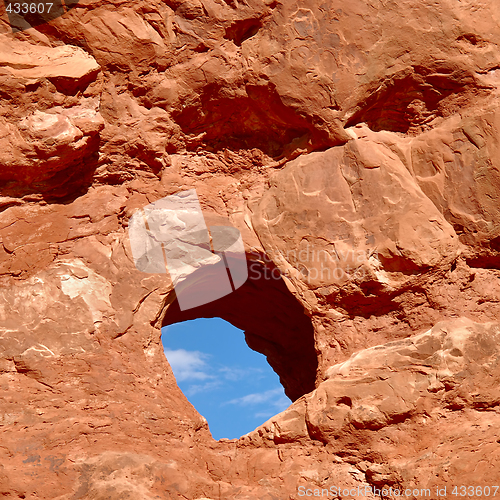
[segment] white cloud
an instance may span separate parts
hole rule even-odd
[[[281,396],[281,397],[274,401],[273,401],[272,405],[274,409],[278,413],[283,411],[289,407],[292,403],[290,399],[284,395]]]
[[[251,377],[253,379],[261,379],[263,376],[263,370],[259,368],[255,368],[251,367],[243,369],[239,368],[231,367],[226,366],[218,370],[223,376],[227,380],[233,381],[237,381],[247,379]]]
[[[255,413],[254,417],[261,419],[263,418],[267,420],[275,415],[280,412],[270,411],[262,411],[264,412],[259,412]]]
[[[184,349],[171,350],[165,349],[165,354],[167,359],[171,366],[175,376],[178,382],[188,380],[205,380],[213,377],[206,372],[208,367],[205,361],[210,355],[197,351],[188,351]]]
[[[262,368],[250,367],[242,368],[226,366],[212,367],[208,362],[210,355],[199,351],[190,351],[183,349],[165,349],[165,354],[179,383],[184,382],[183,390],[188,397],[200,394],[207,394],[211,391],[229,389],[231,385],[237,386],[239,381],[245,381],[264,378],[264,374]],[[253,408],[255,418],[263,418],[267,419],[289,407],[291,403],[284,393],[283,386],[264,391],[250,394],[224,402],[221,407],[229,404],[245,408]]]
[[[246,406],[264,404],[270,405],[274,407],[282,407],[287,400],[283,393],[283,388],[282,387],[273,389],[258,393],[249,394],[245,396],[231,400],[224,404],[234,404],[242,406]]]
[[[217,380],[211,380],[207,382],[202,384],[197,384],[191,385],[186,389],[184,391],[187,396],[192,396],[199,393],[206,393],[213,390],[221,387],[221,381]]]

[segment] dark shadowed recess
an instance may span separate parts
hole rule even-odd
[[[496,269],[500,269],[500,236],[490,240],[489,242],[484,242],[480,248],[476,248],[476,256],[466,258],[466,262],[468,266],[473,268]]]
[[[25,201],[38,201],[42,199],[47,203],[70,203],[87,192],[94,180],[95,171],[99,165],[99,155],[95,152],[88,156],[82,153],[82,157],[75,162],[71,163],[67,168],[58,172],[51,176],[45,176],[28,184],[24,179],[5,180],[0,178],[0,196],[22,199]],[[100,139],[99,134],[89,138],[88,147],[89,150],[98,151],[100,146]],[[18,203],[13,202],[11,203],[3,203],[0,207],[0,212],[9,206]]]
[[[231,40],[238,46],[241,46],[242,42],[248,39],[257,34],[259,30],[262,26],[262,21],[258,18],[251,19],[238,20],[231,24],[226,30],[224,38]]]
[[[290,292],[280,276],[262,263],[248,261],[249,276],[245,284],[232,293],[214,302],[181,312],[177,299],[167,307],[162,326],[199,318],[209,318],[220,317],[244,331],[247,344],[250,348],[265,355],[270,365],[279,376],[287,396],[293,401],[315,389],[315,382],[318,363],[314,343],[314,331],[310,318],[306,315],[302,306]]]
[[[383,81],[374,83],[373,90],[367,89],[367,97],[357,105],[355,112],[346,123],[346,127],[350,127],[360,123],[365,123],[374,131],[388,130],[389,131],[407,133],[413,128],[424,126],[435,118],[446,116],[454,112],[463,104],[464,96],[470,92],[484,91],[472,75],[461,69],[447,66],[425,67],[416,65],[398,73]]]
[[[299,144],[312,150],[322,150],[339,144],[330,139],[321,118],[306,116],[285,105],[272,83],[265,85],[245,85],[245,96],[240,97],[228,96],[227,91],[222,85],[213,83],[205,86],[198,98],[180,111],[171,113],[173,118],[185,134],[203,135],[203,146],[210,151],[218,151],[226,148],[235,150],[257,148],[272,157],[279,157],[285,154],[287,150]]]

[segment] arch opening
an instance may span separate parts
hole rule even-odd
[[[207,420],[212,435],[215,439],[228,438],[238,438],[251,431],[274,415],[286,409],[292,403],[285,395],[276,373],[271,369],[264,356],[248,348],[245,342],[243,332],[221,318],[191,320],[167,326],[162,331],[162,341],[166,357],[170,364],[180,388],[199,413]]]
[[[286,395],[293,401],[314,390],[318,365],[314,339],[314,330],[311,320],[306,314],[302,306],[291,293],[276,269],[264,263],[248,260],[248,279],[242,286],[228,295],[210,303],[182,311],[176,299],[165,310],[162,323],[163,327],[201,318],[221,318],[243,331],[247,345],[252,349],[266,356],[268,362],[278,375]]]

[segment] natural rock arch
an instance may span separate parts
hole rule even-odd
[[[210,303],[191,309],[181,311],[176,298],[167,306],[163,313],[162,326],[199,318],[220,317],[245,332],[245,338],[249,347],[265,355],[269,363],[278,375],[288,397],[293,401],[314,389],[318,364],[314,342],[314,330],[310,318],[306,315],[303,307],[291,293],[276,268],[270,268],[257,261],[248,261],[249,277],[245,284],[229,295]]]

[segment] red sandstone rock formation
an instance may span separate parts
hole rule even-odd
[[[331,1],[205,0],[98,3],[82,0],[68,13],[46,24],[13,33],[3,14],[0,55],[0,186],[0,493],[4,498],[79,499],[296,499],[310,491],[335,488],[340,499],[381,498],[371,488],[430,488],[430,499],[455,498],[450,486],[494,486],[500,483],[499,388],[500,247],[499,78],[500,9],[493,0],[398,2],[375,0]],[[221,316],[244,330],[249,346],[265,354],[294,402],[290,408],[239,440],[214,442],[205,421],[180,392],[160,345],[160,327],[187,318]],[[251,277],[237,292],[199,308],[181,312],[168,275],[143,274],[134,265],[126,226],[135,210],[172,193],[195,188],[208,222],[231,224],[241,230]],[[281,279],[264,279],[266,272],[277,272]],[[488,497],[479,489],[467,498]]]

